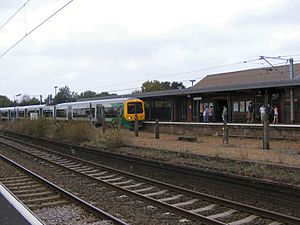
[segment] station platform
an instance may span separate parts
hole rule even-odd
[[[5,188],[1,182],[0,183],[0,224],[3,225],[31,225],[29,224],[39,225],[44,224],[34,216],[31,211],[30,211],[20,203],[18,199],[17,199]]]

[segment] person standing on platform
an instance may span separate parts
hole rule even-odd
[[[278,121],[279,114],[277,106],[274,106],[273,111],[274,111],[274,115],[273,124],[276,123],[277,125]]]
[[[203,113],[204,122],[207,123],[209,118],[209,111],[208,106],[205,106],[205,109]]]
[[[222,115],[223,122],[227,123],[227,118],[228,114],[227,107],[225,106],[223,106],[223,110]]]
[[[214,122],[214,118],[213,120],[214,114],[214,110],[212,104],[209,109],[209,114],[208,112],[209,116],[209,122]]]
[[[253,123],[254,121],[254,108],[251,101],[250,100],[248,107],[247,119],[247,123]]]
[[[259,110],[259,111],[261,115],[261,123],[265,122],[264,121],[264,118],[266,113],[266,109],[264,105],[262,105]]]

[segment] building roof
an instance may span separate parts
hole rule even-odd
[[[221,90],[225,87],[231,87],[248,86],[248,88],[262,86],[260,85],[265,83],[264,88],[266,84],[278,81],[286,81],[290,80],[290,65],[286,65],[282,66],[264,68],[254,69],[232,72],[219,74],[209,75],[204,78],[190,89],[216,89],[218,86]],[[294,64],[294,79],[300,79],[300,64]]]
[[[90,100],[110,98],[131,97],[143,98],[156,97],[163,97],[179,95],[195,94],[208,93],[228,91],[233,91],[253,89],[258,89],[280,87],[289,87],[300,86],[300,64],[294,64],[294,78],[292,81],[290,78],[290,70],[289,65],[256,69],[246,70],[219,74],[209,75],[204,78],[191,88],[174,90],[168,90],[148,92],[142,92],[133,94],[125,95],[120,95],[97,98],[82,99],[82,101],[86,100]]]

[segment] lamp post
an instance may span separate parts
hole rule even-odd
[[[22,95],[20,94],[16,94],[18,95],[14,95],[14,112],[13,121],[16,121],[16,97],[18,97]]]
[[[192,87],[193,87],[193,83],[197,80],[188,80],[192,83]]]
[[[54,98],[52,99],[55,99],[57,92],[57,90],[58,86],[54,86],[55,92]],[[55,102],[54,101],[54,103],[55,103]]]

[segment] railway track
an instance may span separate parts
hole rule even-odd
[[[298,218],[254,207],[236,202],[197,192],[172,185],[112,168],[94,163],[70,156],[55,152],[51,150],[22,142],[18,142],[30,147],[25,147],[20,145],[16,146],[17,141],[11,138],[4,140],[2,136],[1,142],[10,147],[37,158],[62,169],[67,170],[101,184],[120,191],[129,196],[140,199],[158,207],[183,216],[194,221],[198,221],[207,224],[229,224],[233,225],[246,224],[267,224],[271,225],[282,224],[300,224],[300,219]]]
[[[7,174],[0,177],[1,183],[12,193],[45,224],[90,224],[107,225],[111,224],[122,225],[126,225],[126,223],[96,207],[68,192],[40,176],[36,174],[3,155],[0,155],[0,163],[2,170],[7,170]]]

